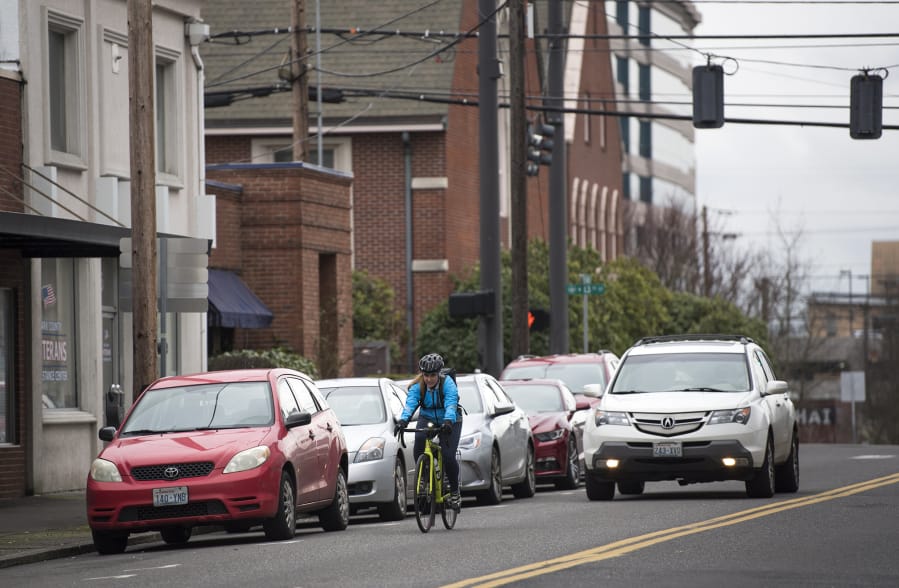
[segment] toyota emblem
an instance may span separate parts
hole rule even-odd
[[[675,421],[673,417],[668,416],[661,419],[661,424],[662,428],[668,430],[674,428],[675,424]]]
[[[164,478],[171,480],[177,479],[180,475],[180,472],[178,468],[174,466],[169,466],[164,469],[163,474]]]

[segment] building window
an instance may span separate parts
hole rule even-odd
[[[607,131],[606,129],[607,115],[603,114],[598,117],[599,131],[599,135],[600,147],[602,150],[606,150],[607,144]],[[602,103],[602,110],[605,111],[608,106],[605,100]]]
[[[640,193],[639,195],[640,201],[650,204],[653,202],[652,185],[652,178],[648,176],[639,176],[639,185]]]
[[[74,259],[60,258],[56,259],[43,259],[41,265],[41,388],[44,409],[79,408],[76,372],[76,316],[75,309],[77,309]]]
[[[640,135],[639,142],[639,155],[648,159],[652,159],[652,135],[651,131],[652,127],[650,121],[642,120],[639,123],[639,131]]]
[[[828,314],[825,320],[826,328],[826,332],[828,337],[833,337],[837,336],[837,322],[838,324],[837,318],[833,315]]]
[[[628,12],[629,4],[627,0],[616,0],[616,22],[626,33],[629,27],[628,18]]]
[[[591,139],[590,126],[591,128],[592,118],[590,112],[592,108],[592,104],[591,97],[588,92],[585,97],[585,103],[584,110],[587,111],[584,117],[584,143],[589,144]]]
[[[627,57],[620,57],[616,56],[616,73],[617,81],[622,85],[622,91],[625,96],[629,95],[629,65]]]
[[[62,164],[80,162],[83,150],[82,105],[80,47],[81,49],[81,22],[65,16],[48,12],[46,45],[47,67],[46,87],[48,142],[54,160]]]
[[[180,142],[178,138],[178,130],[180,126],[178,120],[178,93],[176,69],[177,63],[177,53],[157,48],[157,54],[155,69],[155,120],[156,158],[156,168],[158,173],[163,176],[163,183],[175,181],[180,174]]]
[[[293,156],[293,144],[288,138],[254,139],[251,144],[251,155],[253,163],[285,163],[294,161]],[[352,172],[350,138],[331,138],[323,142],[322,156],[322,167],[347,172]],[[318,151],[315,139],[311,139],[307,147],[306,163],[318,165]]]
[[[651,22],[650,20],[651,10],[649,5],[640,5],[638,11],[638,21],[639,41],[641,45],[648,46],[650,45],[650,40]]]
[[[639,99],[643,101],[650,101],[652,96],[651,79],[651,69],[649,65],[643,64],[639,64]]]
[[[15,341],[13,327],[15,315],[13,304],[13,291],[5,288],[0,288],[0,443],[16,443],[16,434],[15,427],[16,423],[14,373],[14,357]]]

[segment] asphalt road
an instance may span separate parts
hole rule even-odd
[[[809,445],[801,448],[800,492],[767,499],[747,499],[741,482],[679,486],[675,483],[648,484],[643,496],[617,497],[613,502],[588,502],[584,489],[562,492],[541,489],[534,498],[517,500],[508,495],[500,506],[476,507],[466,502],[455,529],[447,532],[440,524],[426,535],[419,532],[411,516],[401,523],[382,523],[368,517],[355,517],[348,531],[326,534],[315,524],[302,525],[294,541],[268,542],[261,533],[201,535],[179,549],[156,543],[131,549],[120,556],[83,555],[0,570],[1,586],[142,586],[386,587],[395,586],[601,586],[732,587],[769,585],[790,586],[899,586],[899,446]]]

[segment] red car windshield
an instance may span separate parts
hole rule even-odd
[[[529,415],[546,412],[562,412],[566,410],[563,403],[561,393],[557,387],[532,384],[510,384],[503,381],[503,388],[515,402]]]
[[[221,383],[147,390],[141,398],[121,430],[123,436],[203,429],[230,428],[271,425],[274,421],[272,397],[268,382],[257,382]]]
[[[606,385],[604,366],[598,363],[536,363],[530,365],[510,366],[502,373],[503,380],[524,379],[555,379],[562,380],[573,393],[582,393],[586,384],[598,384],[604,389]]]

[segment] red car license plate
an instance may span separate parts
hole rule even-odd
[[[682,446],[680,442],[658,442],[653,444],[653,457],[661,457],[665,458],[672,457],[682,457]]]
[[[178,487],[158,488],[153,488],[153,503],[154,507],[181,505],[188,504],[188,488],[185,486]]]

